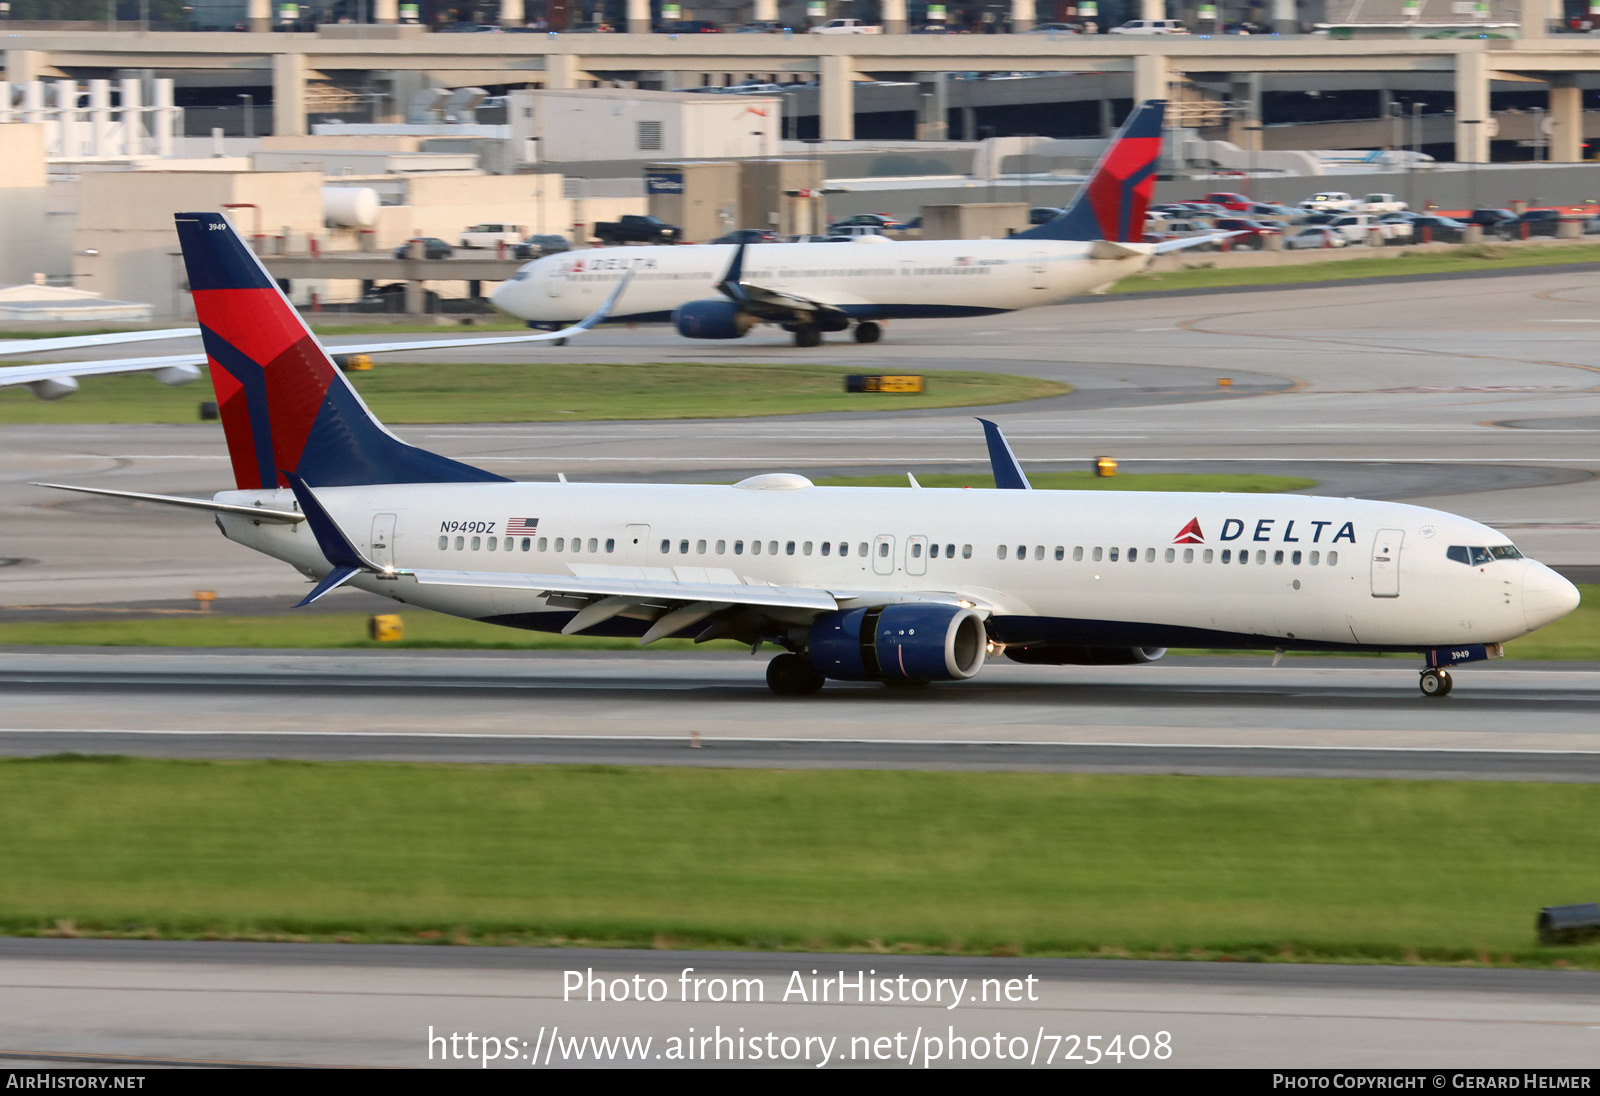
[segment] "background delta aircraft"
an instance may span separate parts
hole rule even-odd
[[[590,311],[625,272],[632,272],[632,283],[612,318],[619,322],[673,322],[681,336],[705,339],[738,339],[759,323],[773,323],[792,333],[797,346],[817,346],[823,333],[851,329],[858,343],[877,342],[885,319],[986,315],[1051,304],[1113,283],[1145,268],[1155,254],[1206,243],[1234,233],[1211,234],[1153,245],[1141,242],[1162,146],[1163,101],[1150,101],[1133,111],[1070,206],[1056,219],[1001,241],[896,241],[870,235],[846,244],[781,244],[618,247],[572,251],[530,262],[492,293],[494,305],[534,325],[560,324]]]
[[[225,537],[286,562],[317,583],[302,605],[346,583],[409,604],[517,628],[660,638],[730,639],[785,648],[768,666],[767,682],[779,694],[814,693],[827,678],[902,683],[971,678],[997,652],[1026,663],[1135,663],[1159,659],[1167,646],[1423,652],[1422,691],[1437,696],[1450,691],[1449,665],[1498,655],[1499,646],[1571,611],[1580,600],[1573,584],[1519,552],[1502,534],[1465,518],[1409,505],[1303,496],[1032,491],[997,427],[985,424],[998,490],[824,488],[789,473],[758,476],[732,486],[518,483],[404,443],[375,420],[243,242],[219,214],[178,214],[177,223],[222,416],[237,488],[204,500],[145,495],[131,497],[212,511]]]
[[[63,398],[77,391],[79,377],[149,372],[166,385],[182,385],[197,379],[208,356],[192,352],[166,356],[0,367],[0,388],[25,385],[39,398],[50,401]],[[356,344],[337,347],[337,361],[350,355],[511,343],[563,342],[567,338],[590,329],[601,321],[623,287],[619,282],[598,308],[582,320],[564,329],[540,334],[423,341]],[[202,334],[201,329],[190,328],[31,340],[11,340],[0,342],[0,356],[49,352],[140,342],[194,337]]]

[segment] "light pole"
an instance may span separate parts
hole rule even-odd
[[[238,93],[237,97],[243,101],[244,121],[244,137],[249,138],[254,138],[253,107],[253,95],[248,93]]]
[[[1249,136],[1250,147],[1249,170],[1247,181],[1247,192],[1253,199],[1254,195],[1253,188],[1257,167],[1257,155],[1261,141],[1261,135],[1263,127],[1258,119],[1244,127]]]
[[[1532,140],[1533,162],[1540,162],[1543,158],[1543,125],[1545,110],[1541,107],[1530,107],[1530,112],[1533,116],[1533,136]]]
[[[1414,172],[1421,155],[1421,112],[1428,104],[1414,101],[1411,105],[1412,109],[1412,146],[1413,156],[1408,162],[1406,179],[1407,199],[1408,206],[1415,207],[1414,184]]]

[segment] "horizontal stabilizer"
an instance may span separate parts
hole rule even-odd
[[[1159,245],[1121,243],[1099,239],[1092,244],[1089,251],[1089,258],[1099,260],[1120,260],[1149,256],[1160,251]]]
[[[260,522],[280,524],[295,524],[305,520],[304,515],[297,512],[244,505],[220,503],[209,500],[135,492],[38,482],[33,482],[34,486],[127,499],[218,513],[236,514]]]
[[[343,585],[358,574],[362,573],[359,567],[338,567],[323,578],[309,594],[296,604],[295,608],[303,607],[311,604],[327,594]]]

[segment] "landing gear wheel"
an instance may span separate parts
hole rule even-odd
[[[870,321],[864,321],[857,324],[854,329],[853,335],[856,342],[862,344],[878,343],[882,336],[882,328],[878,323]]]
[[[821,333],[816,327],[800,327],[793,332],[793,339],[796,347],[805,348],[812,348],[821,344]]]
[[[1423,671],[1419,680],[1420,691],[1426,696],[1433,697],[1441,697],[1449,694],[1453,686],[1453,679],[1448,670],[1440,669],[1429,669]]]
[[[766,676],[769,687],[775,694],[782,696],[801,696],[812,695],[820,691],[826,681],[823,675],[816,671],[803,656],[792,653],[785,653],[777,656],[768,665]]]

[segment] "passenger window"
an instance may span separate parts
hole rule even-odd
[[[962,559],[970,559],[972,555],[972,547],[969,543],[962,546]]]
[[[1314,550],[1309,553],[1308,564],[1314,566],[1319,564],[1320,554],[1318,550]]]
[[[879,547],[878,555],[881,557],[887,557],[889,553],[889,545],[886,541],[879,544],[878,549]]]
[[[679,549],[680,554],[687,554],[689,550],[689,541],[685,539],[680,540]]]
[[[830,542],[821,542],[821,555],[826,557],[831,555],[832,543]]]
[[[1095,562],[1101,561],[1103,557],[1103,548],[1097,545],[1093,550],[1092,557]]]
[[[717,540],[715,547],[715,553],[721,555],[726,553],[726,540]]]
[[[458,535],[455,539],[455,549],[459,551],[464,549],[464,538]]]
[[[1231,549],[1225,549],[1221,551],[1220,560],[1222,564],[1227,564],[1231,563]]]
[[[702,539],[697,541],[696,546],[696,554],[705,554],[707,549],[707,542]]]
[[[1027,558],[1027,549],[1025,545],[1018,545],[1016,551],[1016,558],[1020,560]]]
[[[864,557],[868,555],[868,545],[865,541],[858,544],[858,555]]]
[[[589,538],[588,543],[588,551],[595,554],[598,550],[598,538]]]
[[[548,538],[540,537],[537,542],[537,550],[540,552],[545,552],[548,547]]]
[[[554,551],[558,552],[562,552],[564,548],[565,539],[560,537],[555,539],[554,547]]]
[[[473,536],[470,543],[471,550],[476,551],[480,549],[481,545],[481,537]]]
[[[1295,550],[1292,554],[1292,564],[1297,566],[1302,563],[1302,552],[1299,550]]]
[[[1119,561],[1119,549],[1114,546],[1110,548],[1108,560],[1111,562],[1115,562]]]
[[[498,547],[498,538],[494,536],[487,537],[487,549],[490,551],[495,551]]]
[[[1202,557],[1203,563],[1210,564],[1213,560],[1213,550],[1208,548],[1203,551],[1203,555]]]
[[[946,558],[955,559],[955,544],[946,544]]]
[[[1326,564],[1329,566],[1335,566],[1338,562],[1338,552],[1330,550],[1327,554],[1326,559]]]
[[[736,555],[742,555],[744,550],[744,542],[741,540],[735,540],[733,546],[733,553]]]
[[[785,554],[791,556],[795,555],[796,547],[796,542],[792,541],[787,541],[785,545]]]
[[[1176,553],[1174,548],[1168,547],[1165,552],[1165,562],[1170,563],[1174,562]]]
[[[913,542],[911,546],[911,557],[914,559],[920,559],[922,555],[922,548],[921,543]]]
[[[762,543],[758,540],[753,540],[751,543],[751,554],[757,556],[761,554],[762,550]]]
[[[1138,561],[1138,549],[1134,547],[1129,547],[1127,558],[1130,563]]]
[[[932,559],[938,558],[940,553],[940,546],[936,543],[934,543],[929,546],[929,558]]]
[[[1256,557],[1256,565],[1264,565],[1266,561],[1266,550],[1257,550]]]
[[[1192,564],[1194,561],[1194,551],[1191,547],[1184,550],[1183,561],[1186,564]]]
[[[1281,565],[1284,563],[1285,555],[1284,551],[1280,549],[1275,551],[1273,561],[1275,565]]]
[[[1003,545],[999,545],[997,548],[997,559],[1003,560],[1007,558],[1007,546]]]
[[[439,550],[446,550],[448,547],[449,540],[448,536],[440,536],[438,543]]]
[[[1147,548],[1145,552],[1145,563],[1153,563],[1155,560],[1155,549],[1153,548]]]
[[[1082,546],[1074,546],[1073,557],[1074,561],[1082,561],[1084,557],[1084,550]]]
[[[1035,554],[1034,556],[1035,560],[1043,560],[1045,553],[1045,549],[1043,545],[1037,545],[1035,548]]]
[[[608,554],[614,552],[615,542],[614,538],[607,538],[605,545],[605,550]],[[524,550],[526,550],[526,542],[524,542]]]
[[[1055,546],[1055,558],[1057,561],[1061,561],[1065,559],[1065,550],[1064,546]]]
[[[776,540],[768,541],[768,555],[776,555],[778,551],[778,543]]]
[[[662,554],[666,554],[670,552],[670,540],[664,539],[660,542],[660,551]]]

